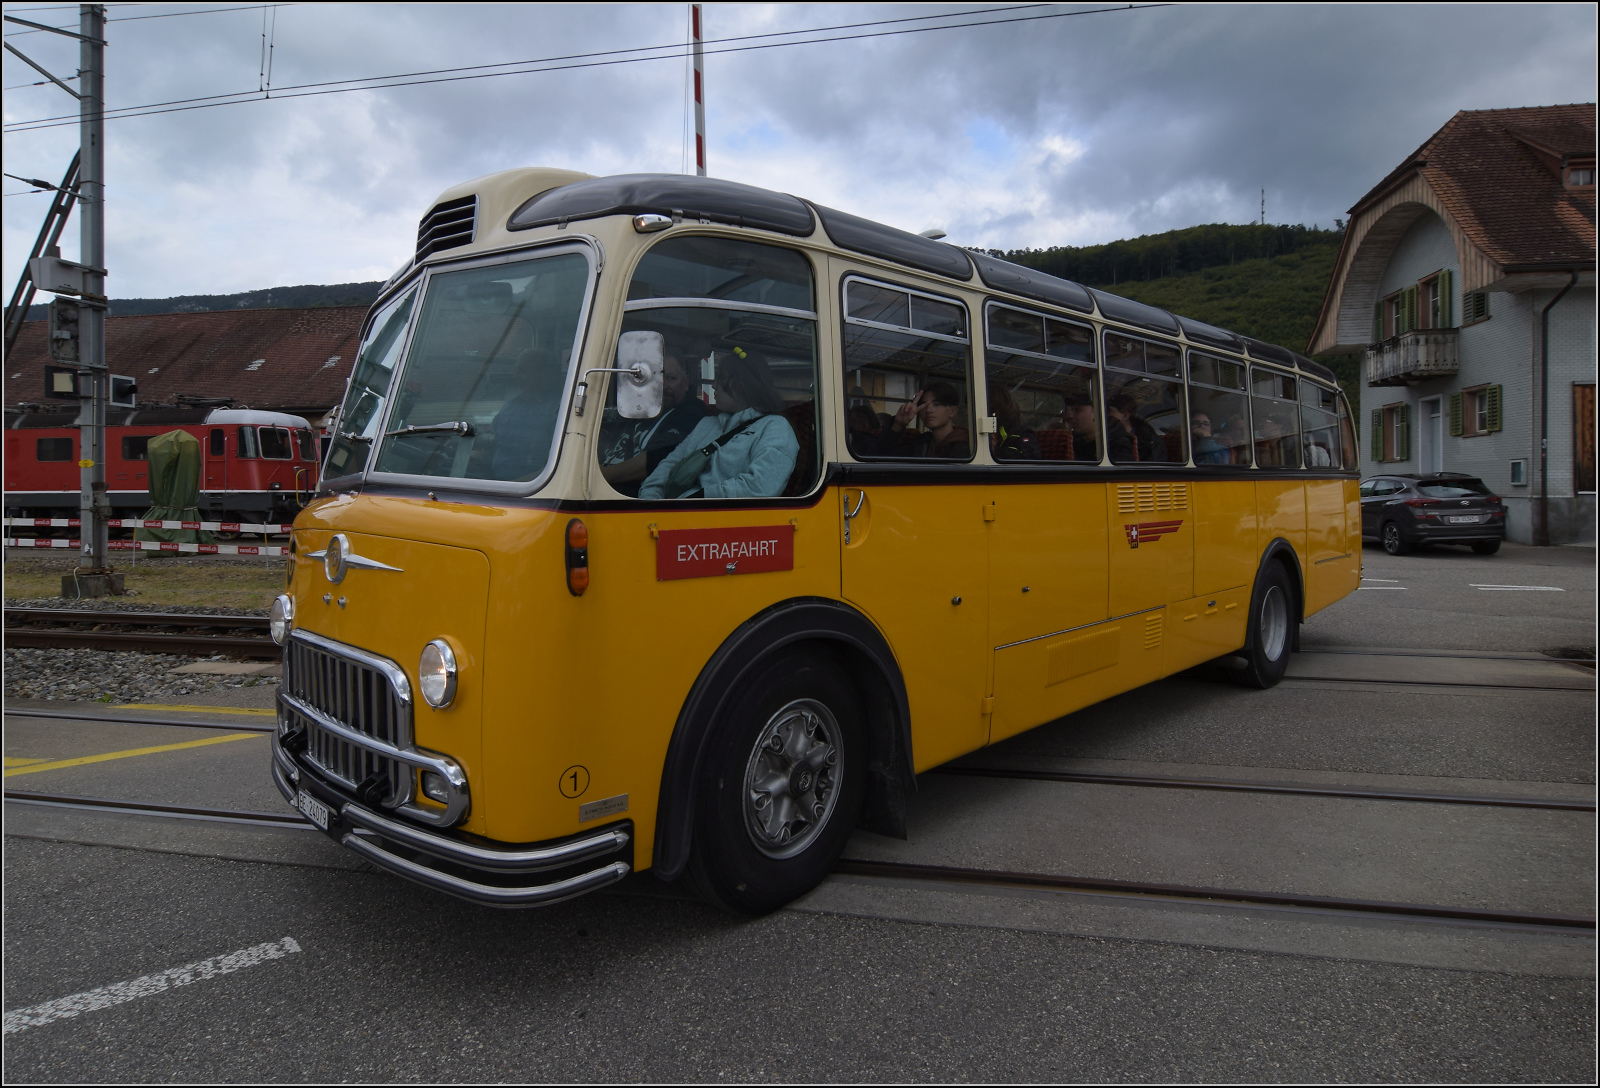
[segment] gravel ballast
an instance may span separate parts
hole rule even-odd
[[[4,694],[7,699],[119,702],[160,702],[186,696],[204,695],[232,688],[276,686],[279,678],[250,676],[172,675],[172,670],[202,659],[187,656],[85,649],[6,648]],[[194,612],[210,612],[215,610],[187,609]]]

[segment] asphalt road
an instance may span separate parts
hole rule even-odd
[[[7,1034],[3,1073],[7,1082],[277,1080],[1107,1080],[1592,1082],[1596,1067],[1593,933],[1565,934],[1070,894],[1022,894],[837,876],[790,909],[753,921],[728,918],[641,873],[616,890],[535,912],[496,912],[421,891],[362,865],[315,833],[68,812],[7,803],[4,1004],[8,1014],[136,978],[144,996]],[[1195,672],[1130,693],[966,758],[963,764],[1236,778],[1593,799],[1595,742],[1592,676],[1538,651],[1594,644],[1594,551],[1507,548],[1495,558],[1442,548],[1398,559],[1367,549],[1369,587],[1310,620],[1290,679],[1271,692],[1247,692]],[[1592,913],[1594,816],[1017,782],[933,774],[914,801],[907,843],[859,834],[849,853],[1233,882]],[[7,778],[8,787],[284,811],[266,782],[262,741],[241,741]],[[7,759],[60,759],[187,736],[161,728],[83,725],[8,717]],[[191,969],[178,986],[160,972],[287,938],[298,948],[229,973]],[[1329,653],[1372,648],[1429,651],[1404,657]],[[1547,586],[1547,590],[1484,590],[1473,584]]]

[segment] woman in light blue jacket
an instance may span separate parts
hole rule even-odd
[[[708,416],[662,461],[640,487],[640,499],[774,497],[782,494],[794,469],[800,445],[788,420],[781,414],[785,406],[762,354],[738,347],[715,353],[715,406],[719,414]]]

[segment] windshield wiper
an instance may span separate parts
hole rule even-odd
[[[470,422],[449,422],[419,426],[409,426],[393,431],[385,432],[385,437],[392,437],[427,434],[452,434],[464,437],[473,437],[476,433],[475,427]]]
[[[350,441],[372,442],[374,440],[370,437],[352,432],[339,432],[338,438]]]

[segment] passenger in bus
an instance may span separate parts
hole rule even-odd
[[[987,385],[989,411],[996,419],[997,430],[989,435],[990,454],[997,460],[1042,460],[1043,456],[1039,443],[1033,431],[1023,427],[1021,410],[1009,390],[999,383],[991,381]]]
[[[1065,417],[1072,436],[1072,460],[1097,463],[1100,459],[1098,435],[1098,423],[1093,402],[1089,396],[1082,394],[1069,394],[1065,399]]]
[[[1326,467],[1332,465],[1332,459],[1327,447],[1314,442],[1311,435],[1307,434],[1303,440],[1304,464],[1308,467]]]
[[[1164,449],[1154,429],[1138,415],[1138,404],[1128,393],[1117,393],[1107,400],[1108,432],[1107,437],[1111,460],[1117,463],[1164,460]]]
[[[637,495],[640,483],[666,458],[701,421],[705,414],[703,403],[691,394],[692,384],[687,371],[678,355],[666,355],[663,366],[663,411],[649,420],[624,420],[609,409],[601,434],[601,473],[616,490],[628,495]]]
[[[1193,411],[1191,415],[1191,439],[1195,464],[1230,464],[1232,459],[1228,448],[1217,442],[1212,433],[1212,422],[1209,415],[1203,411]]]
[[[883,424],[879,415],[867,403],[853,405],[849,411],[848,420],[850,445],[852,450],[871,448],[883,429]]]
[[[681,443],[656,466],[639,489],[640,499],[770,497],[782,494],[792,474],[801,447],[793,428],[782,414],[785,404],[763,355],[757,351],[737,347],[715,353],[715,415],[706,415]]]
[[[559,416],[557,408],[563,396],[570,348],[558,352],[536,348],[521,353],[513,373],[514,390],[495,416],[492,427],[493,449],[490,459],[489,477],[498,480],[531,480],[543,471],[548,459]]]
[[[1269,467],[1283,467],[1285,463],[1283,438],[1287,435],[1287,429],[1275,420],[1258,416],[1257,423],[1256,459],[1258,466]]]
[[[931,382],[913,399],[903,404],[892,418],[889,425],[878,437],[876,446],[871,452],[881,456],[928,458],[968,459],[972,456],[968,429],[955,423],[961,413],[960,394],[952,384],[945,382]],[[920,419],[924,429],[920,431],[907,430],[913,418]]]

